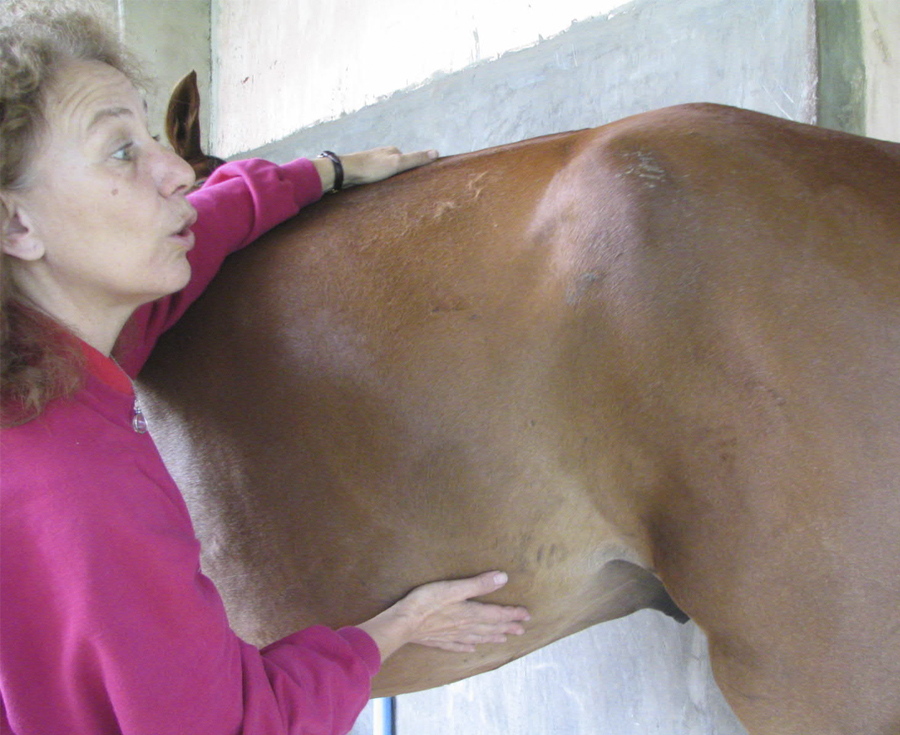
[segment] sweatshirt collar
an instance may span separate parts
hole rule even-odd
[[[120,393],[129,396],[134,396],[134,389],[131,380],[121,367],[110,357],[105,355],[85,341],[79,339],[80,346],[87,363],[88,372],[103,383]]]

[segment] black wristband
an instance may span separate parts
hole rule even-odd
[[[338,192],[342,190],[344,179],[344,172],[342,163],[339,157],[334,153],[330,151],[324,151],[317,157],[322,158],[326,158],[332,161],[334,168],[334,183],[331,192]]]

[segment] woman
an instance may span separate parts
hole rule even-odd
[[[371,620],[337,631],[314,626],[257,651],[231,632],[216,588],[199,572],[199,549],[182,499],[158,456],[135,400],[131,383],[160,333],[177,320],[213,277],[223,258],[334,187],[335,163],[328,159],[300,160],[281,167],[258,160],[225,165],[189,197],[194,178],[190,167],[148,134],[137,72],[95,12],[55,0],[5,3],[0,13],[0,231],[2,238],[2,462],[0,731],[22,734],[87,733],[336,733],[348,730],[368,697],[371,678],[385,658],[410,641],[460,652],[522,632],[526,610],[470,601],[504,585],[505,574],[490,572],[470,579],[424,585]],[[433,153],[402,155],[387,148],[344,157],[346,183],[369,183],[431,160]]]

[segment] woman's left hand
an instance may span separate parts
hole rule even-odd
[[[404,598],[374,618],[358,626],[370,634],[378,646],[384,660],[405,643],[414,643],[456,652],[473,652],[478,644],[505,642],[507,635],[522,635],[525,631],[522,623],[531,619],[526,609],[518,606],[507,606],[478,602],[472,599],[496,591],[506,584],[508,575],[498,572],[489,572],[471,578],[430,583],[415,589]]]
[[[395,147],[381,147],[365,151],[339,156],[344,172],[343,187],[371,183],[388,178],[398,173],[430,163],[437,159],[439,154],[436,150],[421,151],[410,153],[403,153]],[[313,161],[322,180],[324,192],[333,189],[335,173],[333,162],[327,158],[318,158]]]

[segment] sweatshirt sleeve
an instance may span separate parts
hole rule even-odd
[[[199,548],[184,504],[160,463],[146,452],[136,455],[130,441],[150,441],[148,435],[114,437],[81,432],[78,441],[62,447],[62,432],[54,431],[55,457],[69,456],[64,471],[17,442],[3,442],[4,460],[26,461],[30,471],[17,472],[14,465],[4,466],[0,583],[2,600],[0,662],[0,732],[82,735],[117,733],[124,735],[339,735],[348,731],[370,696],[371,678],[381,665],[375,642],[359,628],[335,630],[319,626],[299,631],[260,650],[239,639],[231,629],[217,588],[199,569]],[[27,447],[42,444],[28,436]]]
[[[305,158],[283,165],[277,165],[257,158],[228,163],[216,170],[200,189],[187,197],[199,215],[194,227],[195,245],[188,256],[192,272],[190,283],[181,291],[148,304],[137,310],[124,330],[117,352],[118,361],[129,375],[134,377],[143,365],[160,335],[174,324],[205,289],[218,271],[226,256],[244,247],[322,196],[321,180],[313,163]]]

